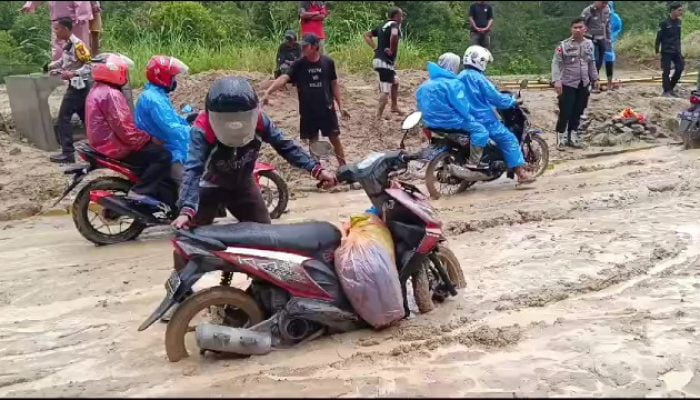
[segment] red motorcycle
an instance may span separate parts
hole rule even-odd
[[[291,346],[317,337],[325,333],[344,332],[366,326],[353,309],[342,290],[333,265],[335,251],[341,244],[341,232],[327,221],[283,225],[244,223],[200,227],[190,231],[178,231],[173,243],[176,251],[186,263],[181,270],[173,272],[165,283],[166,295],[160,304],[138,329],[145,330],[178,303],[168,323],[165,336],[166,353],[170,361],[175,362],[189,355],[187,348],[193,337],[201,354],[207,351],[249,355],[266,353],[275,348]],[[426,197],[413,185],[390,178],[392,174],[405,170],[409,161],[419,157],[400,152],[373,155],[357,164],[343,167],[338,171],[338,180],[348,184],[359,182],[392,235],[395,245],[398,273],[403,293],[405,316],[410,315],[406,284],[411,279],[415,300],[421,313],[433,310],[434,301],[443,302],[447,297],[457,295],[456,289],[466,286],[457,257],[443,244],[445,240],[440,222]],[[193,293],[193,286],[205,273],[221,270],[222,276],[220,285]],[[252,280],[246,291],[230,286],[234,273],[242,273]],[[202,321],[197,318],[202,311],[207,314]]]
[[[84,142],[76,144],[76,152],[88,165],[75,165],[64,170],[65,175],[73,175],[72,181],[55,204],[59,203],[67,195],[93,170],[108,169],[121,176],[101,176],[87,183],[78,193],[72,205],[71,212],[76,227],[83,237],[98,245],[113,244],[136,239],[147,226],[168,225],[178,215],[175,206],[178,194],[177,184],[170,178],[164,179],[159,186],[157,198],[162,202],[156,206],[128,199],[126,196],[133,184],[139,181],[136,168],[121,161],[111,159],[99,153]],[[288,201],[288,189],[286,183],[276,171],[274,166],[262,163],[256,163],[254,176],[268,207],[272,219],[279,218],[286,209]],[[223,208],[219,212],[220,217],[227,216]]]

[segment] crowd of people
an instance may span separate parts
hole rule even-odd
[[[177,87],[177,79],[188,72],[188,67],[173,56],[153,56],[146,68],[147,84],[133,111],[121,90],[127,83],[133,63],[125,56],[109,53],[99,54],[100,3],[92,1],[48,2],[53,26],[53,59],[46,67],[47,72],[70,82],[59,111],[57,130],[62,152],[51,156],[51,162],[74,163],[71,117],[76,113],[86,124],[89,144],[103,154],[141,168],[141,182],[133,187],[128,196],[134,200],[157,204],[154,193],[159,181],[169,176],[180,185],[179,205],[182,215],[173,224],[181,228],[194,221],[198,224],[209,224],[216,213],[216,204],[223,202],[240,221],[270,222],[259,191],[252,180],[252,170],[263,142],[267,142],[292,165],[307,170],[326,186],[334,185],[336,179],[300,146],[286,139],[262,109],[274,93],[290,83],[296,88],[299,101],[299,130],[301,139],[312,145],[324,135],[332,145],[339,165],[346,165],[345,152],[340,137],[339,117],[348,118],[342,99],[335,62],[325,51],[326,41],[325,22],[331,13],[325,1],[301,2],[299,10],[301,42],[293,30],[288,30],[276,56],[275,80],[259,99],[248,81],[237,77],[227,77],[216,81],[207,93],[205,110],[201,112],[192,125],[174,109],[169,96]],[[453,53],[444,53],[437,62],[428,64],[429,79],[417,91],[418,104],[426,126],[468,133],[470,152],[467,168],[476,170],[485,168],[480,158],[489,139],[493,140],[503,153],[508,167],[514,170],[521,184],[535,181],[524,168],[525,162],[516,138],[501,122],[493,110],[517,107],[519,99],[500,93],[486,75],[487,66],[494,60],[490,50],[494,19],[493,7],[486,1],[476,1],[469,9],[471,44],[462,58]],[[622,30],[622,22],[611,1],[595,1],[571,22],[571,35],[556,47],[552,63],[552,81],[558,97],[560,113],[556,126],[558,146],[581,147],[577,131],[591,93],[599,91],[599,70],[605,65],[608,79],[607,90],[613,90],[614,44]],[[392,6],[384,23],[364,34],[364,39],[374,52],[372,66],[378,77],[378,102],[376,118],[381,119],[389,102],[391,113],[403,115],[398,102],[399,79],[397,72],[404,11]],[[669,18],[659,25],[655,49],[662,54],[664,96],[676,96],[675,87],[683,70],[680,34],[683,9],[678,2],[669,5]],[[40,2],[29,2],[23,8],[23,12],[33,12]],[[669,76],[672,65],[676,72]]]

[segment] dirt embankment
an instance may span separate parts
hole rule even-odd
[[[637,140],[622,140],[613,136],[605,143],[608,147],[598,147],[590,138],[599,137],[596,124],[602,124],[627,106],[647,114],[651,122],[659,126],[659,135],[648,141],[655,144],[668,142],[673,133],[672,124],[678,111],[687,105],[683,99],[666,99],[657,97],[658,88],[646,86],[625,86],[619,91],[592,96],[587,114],[597,122],[589,130],[587,139],[591,147],[583,151],[566,151],[561,153],[556,150],[553,130],[557,116],[556,98],[553,91],[524,91],[523,96],[533,115],[533,125],[544,129],[551,149],[553,160],[579,158],[587,154],[650,144]],[[48,209],[67,183],[59,167],[48,162],[48,154],[14,138],[14,130],[4,86],[0,86],[0,176],[0,220],[24,218]],[[348,121],[341,120],[341,131],[348,161],[353,162],[360,160],[370,152],[397,148],[401,137],[400,127],[401,117],[392,114],[391,120],[373,121],[377,101],[375,75],[369,74],[364,76],[346,76],[341,78],[345,107],[351,115]],[[297,139],[299,122],[296,90],[290,86],[287,90],[276,93],[265,110],[273,120],[289,137]],[[173,95],[173,101],[177,108],[184,102],[203,109],[205,95],[212,82],[218,77],[235,73],[231,71],[214,71],[192,76],[181,81],[178,89]],[[307,195],[315,190],[312,179],[308,175],[295,170],[266,145],[263,152],[263,159],[276,165],[288,181],[293,198]],[[424,71],[401,71],[401,108],[407,112],[415,110],[415,90],[427,77]],[[252,80],[260,93],[269,77],[256,73],[237,73]],[[50,101],[52,112],[56,116],[61,97],[61,88],[52,93]],[[409,149],[421,146],[421,138],[415,137],[408,141]],[[67,198],[60,207],[66,208],[71,200]],[[330,168],[335,166],[335,160],[330,160]]]

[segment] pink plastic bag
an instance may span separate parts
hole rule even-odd
[[[376,329],[383,328],[404,317],[403,298],[398,276],[395,258],[393,241],[390,233],[382,221],[374,215],[366,214],[360,216],[352,217],[341,245],[335,252],[335,268],[344,292],[358,315],[365,321]]]

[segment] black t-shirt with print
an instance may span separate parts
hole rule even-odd
[[[483,4],[473,3],[470,7],[469,15],[474,19],[476,26],[480,28],[484,28],[488,25],[488,21],[493,18],[493,13],[492,6],[488,4]],[[472,26],[472,31],[475,31]]]
[[[293,63],[288,73],[291,82],[295,84],[298,92],[299,106],[299,112],[303,118],[322,118],[327,116],[331,112],[335,112],[331,82],[338,79],[334,62],[331,58],[322,55],[320,59],[316,62],[312,62],[304,57]]]

